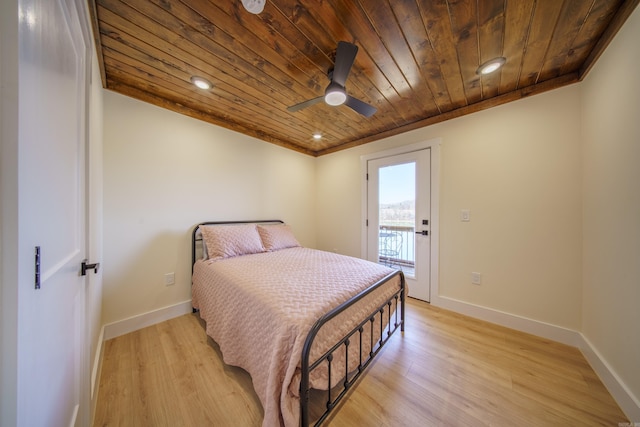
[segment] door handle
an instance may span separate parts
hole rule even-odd
[[[423,230],[421,231],[416,231],[415,234],[425,235],[425,236],[429,234],[428,230]]]
[[[87,270],[94,270],[94,274],[97,274],[100,264],[100,263],[87,264],[87,259],[84,259],[81,264],[81,276],[85,276],[87,272]]]

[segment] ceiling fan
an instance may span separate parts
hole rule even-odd
[[[357,46],[351,43],[340,41],[337,46],[335,62],[333,70],[329,70],[328,75],[330,82],[325,91],[325,95],[302,102],[287,108],[288,112],[295,112],[307,107],[311,106],[323,100],[329,105],[334,106],[345,104],[355,111],[366,117],[371,117],[377,110],[376,108],[347,94],[345,87],[345,83],[355,59],[358,50]]]

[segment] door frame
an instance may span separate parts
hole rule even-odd
[[[438,297],[439,293],[439,284],[438,280],[439,274],[439,204],[440,182],[439,178],[440,172],[440,150],[442,142],[442,138],[435,138],[429,140],[372,153],[361,156],[361,174],[362,178],[361,183],[361,258],[367,258],[367,218],[368,214],[367,191],[367,167],[368,161],[408,153],[425,149],[431,149],[431,162],[430,166],[431,180],[431,202],[430,211],[431,220],[430,231],[431,235],[430,244],[430,289],[431,301]]]

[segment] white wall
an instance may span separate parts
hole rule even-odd
[[[184,116],[111,92],[104,92],[104,248],[103,323],[110,323],[190,300],[191,232],[194,225],[206,220],[236,220],[281,219],[291,224],[301,244],[314,248],[316,231],[315,196],[315,159],[311,157]],[[164,283],[164,273],[175,272],[176,285],[166,287]]]
[[[361,183],[360,156],[389,148],[442,137],[441,157],[440,242],[440,296],[450,298],[575,330],[581,327],[581,222],[580,98],[578,86],[574,85],[359,147],[318,158],[318,247],[360,257]],[[482,286],[471,285],[471,271],[483,273]],[[459,222],[462,208],[471,209],[471,223]]]
[[[582,85],[582,127],[584,168],[583,191],[584,196],[583,293],[583,334],[635,398],[636,412],[633,421],[640,422],[640,183],[640,83],[637,78],[640,67],[640,10],[636,9],[591,71]]]

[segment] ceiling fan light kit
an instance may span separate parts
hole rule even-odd
[[[247,11],[253,14],[260,14],[264,9],[264,5],[265,7],[266,0],[242,0],[242,4]]]
[[[336,83],[332,81],[329,85],[326,90],[324,99],[327,104],[333,106],[337,106],[342,104],[347,100],[347,96],[343,87]]]
[[[296,104],[287,108],[288,112],[295,112],[315,104],[324,100],[327,105],[334,106],[338,106],[344,104],[353,110],[366,117],[371,117],[377,110],[376,108],[347,94],[345,87],[345,83],[352,67],[358,50],[357,46],[351,43],[340,41],[337,47],[334,68],[328,71],[328,77],[330,82],[325,91],[325,95]]]

